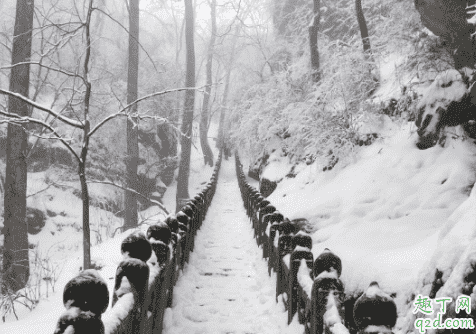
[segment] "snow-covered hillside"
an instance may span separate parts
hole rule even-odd
[[[428,296],[436,267],[444,272],[443,281],[450,279],[441,293],[446,296],[462,292],[463,274],[472,260],[476,260],[474,245],[476,206],[476,194],[473,188],[476,177],[476,147],[472,141],[448,138],[444,148],[438,145],[423,151],[418,149],[415,144],[417,136],[413,122],[404,125],[392,124],[381,134],[383,138],[368,147],[363,148],[353,157],[341,162],[330,172],[322,172],[322,167],[316,163],[310,165],[302,164],[295,167],[296,177],[283,179],[268,199],[289,219],[305,218],[309,221],[308,228],[312,232],[314,257],[327,247],[341,257],[343,264],[342,279],[345,283],[347,292],[361,292],[373,281],[378,281],[383,290],[396,296],[400,320],[396,328],[403,326],[412,293],[420,292]],[[286,158],[279,156],[278,150],[270,156],[270,164],[262,173],[272,179],[277,170],[282,171]]]

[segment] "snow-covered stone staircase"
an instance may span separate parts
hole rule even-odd
[[[287,317],[282,303],[276,304],[275,297],[276,279],[268,276],[267,265],[253,237],[253,230],[244,210],[232,161],[223,161],[216,193],[206,218],[195,239],[195,247],[190,259],[176,285],[174,292],[172,309],[167,309],[164,321],[164,333],[176,334],[181,333],[285,333],[292,329],[286,323]],[[302,328],[296,332],[303,333]]]

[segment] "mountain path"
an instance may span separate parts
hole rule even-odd
[[[244,210],[232,159],[228,161],[223,160],[215,195],[201,228],[197,233],[194,250],[191,254],[190,261],[185,267],[174,290],[172,309],[167,309],[164,321],[164,334],[190,333],[194,334],[205,333],[236,334],[281,333],[288,332],[287,318],[282,301],[277,304],[275,298],[276,276],[268,277],[267,263],[263,258],[253,236],[252,228]]]

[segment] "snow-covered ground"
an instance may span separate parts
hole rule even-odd
[[[174,290],[173,307],[165,312],[164,333],[170,334],[227,333],[302,333],[305,329],[296,322],[291,326],[287,326],[287,316],[282,301],[277,305],[275,296],[276,276],[268,277],[267,265],[253,237],[251,225],[244,211],[234,168],[234,161],[223,161],[215,196],[202,227],[197,233],[195,249],[191,255],[190,262],[185,268]]]
[[[429,295],[436,269],[443,273],[441,280],[445,284],[437,293],[436,297],[452,297],[454,301],[461,293],[472,294],[473,312],[476,312],[476,301],[473,286],[476,257],[474,238],[476,234],[476,194],[473,187],[476,180],[476,147],[473,140],[467,139],[460,127],[448,128],[444,147],[437,145],[426,150],[420,150],[415,146],[418,139],[415,123],[392,119],[385,115],[369,115],[364,125],[368,133],[378,133],[379,139],[369,147],[357,147],[353,155],[343,159],[330,171],[322,172],[327,162],[317,161],[311,165],[301,164],[293,166],[279,148],[272,153],[261,176],[279,182],[277,188],[268,198],[288,219],[306,218],[309,222],[308,229],[312,236],[314,257],[328,248],[341,257],[343,264],[342,278],[348,294],[359,294],[373,281],[378,281],[383,291],[396,296],[399,318],[395,329],[397,333],[412,331],[413,321],[413,299],[416,294]],[[419,107],[425,105],[432,112],[436,100],[447,105],[451,102],[460,100],[467,88],[454,78],[455,70],[440,73],[433,83],[426,82],[414,88],[423,94]],[[394,55],[381,69],[382,85],[375,96],[397,97],[401,94],[395,91],[395,70],[401,58]],[[293,169],[294,177],[285,177]]]
[[[288,219],[307,218],[313,240],[313,253],[316,257],[327,247],[342,258],[343,267],[342,278],[348,293],[361,292],[373,281],[378,281],[381,288],[389,294],[395,293],[400,320],[397,324],[397,332],[405,325],[411,294],[419,291],[428,296],[436,267],[444,272],[443,279],[444,283],[454,273],[449,285],[441,291],[441,295],[458,293],[463,285],[464,273],[468,274],[471,262],[475,260],[474,244],[476,208],[476,194],[473,187],[476,179],[476,148],[472,141],[448,138],[445,147],[438,146],[422,151],[415,146],[416,136],[414,123],[388,125],[381,133],[382,138],[370,146],[364,147],[351,158],[339,162],[331,172],[322,172],[322,166],[316,163],[308,166],[304,164],[295,167],[296,177],[283,179],[268,199]],[[263,174],[272,179],[281,179],[293,166],[288,164],[288,170],[283,173],[283,159],[277,151],[270,156],[270,161],[279,161],[265,168]],[[271,175],[280,169],[279,177]]]

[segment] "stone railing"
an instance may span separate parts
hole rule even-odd
[[[215,192],[222,155],[220,151],[214,171],[209,183],[193,198],[188,201],[175,215],[170,215],[165,220],[149,227],[146,234],[139,232],[132,232],[121,244],[122,261],[117,268],[111,308],[107,310],[109,303],[109,292],[106,284],[97,271],[92,269],[82,271],[65,286],[63,296],[64,305],[66,310],[59,319],[54,333],[83,334],[126,334],[149,333],[158,334],[162,333],[164,312],[172,303],[173,289],[177,281],[179,274],[193,249],[195,236],[205,217]]]
[[[276,300],[281,296],[288,313],[288,324],[290,324],[297,313],[298,321],[304,325],[306,334],[337,333],[341,334],[350,333],[391,333],[396,321],[397,315],[396,305],[392,298],[381,290],[376,282],[372,282],[367,290],[356,300],[345,301],[344,286],[340,278],[342,268],[341,259],[327,248],[314,260],[311,236],[299,229],[298,225],[286,218],[267,200],[253,187],[247,181],[239,158],[236,154],[236,171],[245,209],[254,229],[254,235],[258,244],[262,249],[264,258],[268,260],[268,268],[270,276],[273,270],[276,274]]]

